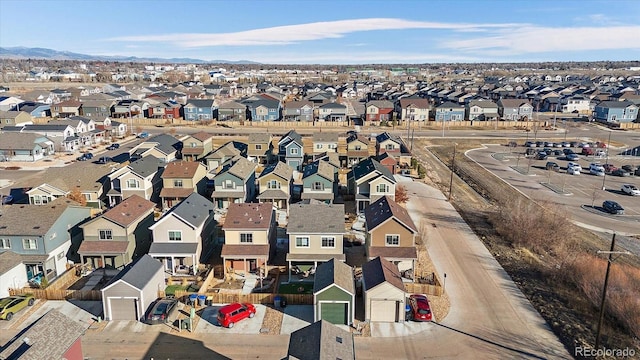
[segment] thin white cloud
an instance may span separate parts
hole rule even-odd
[[[414,29],[436,29],[474,31],[485,29],[504,28],[513,28],[525,24],[491,24],[449,23],[429,22],[387,18],[369,18],[362,19],[331,21],[272,27],[238,32],[202,34],[194,33],[179,33],[160,35],[125,36],[106,39],[112,41],[139,42],[158,42],[171,43],[185,48],[196,47],[229,46],[285,45],[305,41],[336,38],[340,38],[350,33],[370,31]]]
[[[426,53],[404,53],[400,55],[394,52],[361,52],[345,54],[337,53],[308,53],[302,54],[298,52],[270,52],[266,53],[252,53],[243,55],[245,59],[249,59],[259,62],[269,64],[368,64],[409,63],[468,62],[479,62],[484,59],[471,56],[460,56],[448,54]]]

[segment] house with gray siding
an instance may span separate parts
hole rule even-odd
[[[183,108],[184,115],[184,119],[191,121],[214,120],[218,115],[218,110],[214,103],[214,99],[189,99]]]
[[[283,111],[283,115],[284,121],[301,121],[308,122],[314,120],[314,104],[309,101],[293,101],[285,103]]]
[[[502,120],[510,121],[508,120],[518,121],[522,120],[524,121],[532,119],[533,111],[533,107],[528,100],[524,99],[501,99],[497,101],[498,108],[498,112]]]
[[[328,203],[333,202],[337,190],[336,175],[334,171],[334,167],[327,162],[322,160],[317,160],[305,166],[302,177],[303,187],[301,197],[302,200],[313,199]]]
[[[256,194],[255,174],[256,164],[243,157],[238,157],[227,161],[213,178],[214,184],[214,190],[212,194],[212,199],[218,209],[226,209],[232,203],[237,203],[250,202],[255,198]]]
[[[278,155],[279,161],[285,162],[288,165],[297,170],[299,170],[304,161],[304,145],[302,140],[302,136],[293,130],[292,130],[282,136],[278,143]]]
[[[0,129],[9,126],[20,126],[30,124],[34,123],[33,122],[32,116],[28,113],[24,111],[0,111]]]
[[[246,115],[247,111],[247,106],[243,104],[239,103],[235,101],[232,101],[221,104],[218,109],[218,121],[244,121],[248,119]]]
[[[373,159],[369,158],[355,165],[349,173],[347,179],[349,192],[355,195],[356,201],[356,208],[358,212],[363,211],[371,203],[386,195],[395,201],[395,191],[396,181],[389,169]]]
[[[106,193],[108,207],[113,207],[129,197],[133,195],[137,195],[145,199],[159,204],[159,196],[162,186],[162,176],[164,169],[165,163],[156,157],[150,155],[141,158],[130,163],[126,166],[118,169],[108,175],[110,186],[110,190]]]

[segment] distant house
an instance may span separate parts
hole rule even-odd
[[[575,95],[573,96],[565,97],[561,99],[562,107],[562,113],[569,113],[588,114],[591,112],[590,99],[587,97],[579,95]]]
[[[362,281],[365,312],[365,320],[372,322],[394,322],[403,323],[405,320],[405,313],[406,291],[399,271],[396,265],[380,257],[378,257],[367,262],[362,265]]]
[[[314,104],[309,101],[293,101],[285,103],[283,111],[283,115],[284,121],[291,121],[295,122],[299,121],[308,122],[314,120]]]
[[[488,121],[497,119],[499,115],[498,110],[498,106],[493,101],[487,100],[474,100],[467,103],[465,107],[466,119],[473,121],[477,120],[480,121]]]
[[[251,101],[243,102],[247,107],[249,111],[251,121],[279,121],[281,118],[281,102],[275,99],[266,97],[259,98],[261,99]]]
[[[385,121],[391,121],[394,108],[394,106],[392,102],[384,100],[375,100],[366,103],[365,110],[365,120],[374,122]]]
[[[115,268],[119,268],[148,252],[150,244],[150,237],[149,226],[153,225],[155,204],[136,195],[132,195],[114,207],[80,226],[83,232],[84,239],[78,250],[83,264],[90,264],[94,269],[109,266]]]
[[[110,189],[107,193],[107,203],[109,207],[113,207],[118,204],[123,200],[133,195],[137,195],[147,200],[154,202],[159,202],[159,195],[162,184],[162,180],[161,176],[164,170],[164,162],[152,156],[146,156],[130,163],[126,166],[118,169],[108,175],[110,183]]]
[[[259,276],[263,276],[268,273],[267,265],[271,252],[275,252],[276,228],[274,209],[271,203],[266,202],[257,204],[253,203],[246,203],[230,204],[223,227],[225,239],[221,254],[223,261],[225,275],[231,273],[247,274],[253,273]]]
[[[355,349],[353,337],[351,332],[324,320],[320,320],[297,330],[291,333],[286,360],[313,360],[330,359],[355,360]]]
[[[369,158],[353,166],[348,175],[348,182],[349,192],[355,195],[357,211],[363,211],[369,204],[374,202],[385,195],[390,196],[392,200],[395,200],[395,193],[396,181],[391,172],[377,161],[373,159]]]
[[[32,116],[28,113],[24,111],[0,111],[0,129],[9,126],[21,126],[34,123],[33,122]]]
[[[460,121],[464,120],[465,110],[464,106],[460,105],[460,104],[447,101],[436,107],[435,112],[435,121]]]
[[[397,136],[393,136],[387,132],[384,132],[376,136],[376,155],[380,155],[384,153],[388,153],[392,155],[399,156],[403,151],[404,144],[402,140]]]
[[[363,160],[364,160],[370,156],[369,146],[369,140],[367,137],[357,134],[359,135],[350,136],[347,140],[347,163],[349,167]]]
[[[161,176],[163,183],[162,189],[160,192],[160,197],[162,201],[162,208],[166,210],[194,193],[204,194],[207,180],[206,176],[207,172],[205,167],[201,162],[179,161],[175,161],[167,164]]]
[[[112,107],[116,105],[116,101],[110,100],[83,100],[82,103],[83,112],[83,116],[96,117],[106,117],[111,116],[112,111]]]
[[[55,104],[51,105],[51,113],[52,117],[57,118],[66,118],[74,116],[80,116],[84,114],[82,108],[83,104],[81,102],[73,100],[68,100]]]
[[[279,161],[285,162],[288,165],[297,170],[298,170],[304,161],[304,145],[302,140],[302,136],[293,130],[292,130],[282,136],[278,143],[278,153]]]
[[[341,104],[333,102],[329,102],[322,105],[318,106],[319,120],[321,121],[342,122],[347,120],[347,109],[346,105]]]
[[[203,254],[203,248],[210,250],[214,240],[216,222],[213,218],[213,211],[214,207],[211,201],[196,193],[191,193],[188,197],[164,214],[159,220],[149,227],[153,240],[148,254],[162,263],[166,272],[174,276],[179,275],[195,274],[199,264],[209,260],[202,257],[209,254]]]
[[[238,157],[225,163],[220,171],[213,177],[214,185],[214,190],[212,194],[213,201],[218,209],[226,209],[232,203],[240,203],[252,201],[256,195],[255,172],[256,164],[242,157]]]
[[[601,122],[622,123],[632,122],[636,120],[638,116],[638,106],[627,100],[623,101],[602,101],[595,106],[594,115],[594,120]]]
[[[256,159],[257,162],[261,164],[268,163],[272,154],[273,147],[271,134],[267,133],[249,133],[247,156]]]
[[[210,120],[214,120],[217,116],[217,109],[214,104],[214,100],[210,99],[189,99],[183,108],[184,115],[184,119],[191,121]]]
[[[19,333],[0,348],[0,359],[52,359],[81,360],[85,359],[83,353],[81,339],[86,330],[86,325],[76,321],[63,314],[57,310],[54,309],[47,312],[25,328]]]
[[[183,144],[179,139],[167,134],[159,134],[148,139],[132,148],[129,152],[131,160],[135,160],[146,156],[151,155],[168,163],[176,159],[181,152]]]
[[[429,100],[424,98],[401,98],[398,102],[399,107],[396,111],[400,114],[400,122],[409,121],[429,121],[429,117],[430,105]]]
[[[259,202],[268,202],[279,209],[287,209],[292,192],[293,182],[293,175],[294,169],[282,162],[278,161],[278,162],[268,165],[262,172],[258,178],[258,194],[257,198]]]
[[[182,140],[183,146],[181,151],[183,160],[188,161],[200,161],[208,154],[213,150],[213,134],[202,131],[195,133],[188,136]]]
[[[50,104],[43,103],[31,101],[28,101],[17,104],[9,110],[16,111],[25,112],[29,114],[33,118],[41,118],[50,117],[51,113]]]
[[[313,153],[316,154],[330,152],[337,152],[338,148],[338,134],[334,132],[316,132],[312,135],[313,147]]]
[[[4,208],[0,217],[0,244],[2,252],[9,250],[21,255],[23,265],[22,270],[26,275],[27,281],[37,281],[38,286],[42,278],[46,278],[49,282],[66,271],[68,262],[77,260],[72,244],[81,241],[77,225],[91,216],[91,210],[69,199],[63,198],[52,201],[45,205],[31,205],[9,206]]]
[[[45,136],[33,133],[0,133],[0,161],[34,162],[46,158],[55,153],[55,146],[54,142]]]
[[[204,160],[210,172],[216,170],[220,166],[227,162],[231,159],[238,157],[245,157],[247,151],[245,146],[238,146],[242,143],[232,141],[223,145],[217,149],[210,153],[205,156]]]
[[[329,163],[322,160],[318,160],[305,166],[302,177],[303,187],[301,198],[304,200],[307,199],[313,199],[329,203],[333,201],[337,191],[336,176],[334,172],[334,168]]]
[[[235,101],[232,101],[221,104],[218,109],[218,121],[244,121],[248,119],[246,115],[247,111],[247,106],[243,104],[239,103]]]
[[[533,107],[527,100],[523,99],[500,99],[497,104],[499,114],[502,120],[513,120],[515,121],[522,120],[524,121],[532,119],[533,111]]]
[[[175,119],[180,117],[180,113],[181,105],[175,102],[171,101],[165,101],[149,106],[146,110],[146,117],[150,118],[161,119]]]

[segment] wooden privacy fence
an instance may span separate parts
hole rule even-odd
[[[199,295],[204,295],[214,303],[223,304],[238,302],[247,302],[255,304],[274,304],[274,297],[279,296],[286,298],[288,304],[293,305],[313,305],[313,294],[283,294],[261,293],[242,294],[234,293],[211,293],[199,294],[178,290],[175,292],[175,297],[186,303],[190,295],[194,294]]]
[[[101,291],[97,290],[75,290],[53,289],[48,288],[46,289],[39,289],[21,288],[19,289],[9,289],[10,295],[17,295],[32,294],[35,298],[49,300],[87,300],[102,301],[102,296]]]
[[[405,289],[407,293],[416,294],[422,294],[436,296],[440,296],[443,294],[444,290],[442,286],[441,287],[437,281],[435,285],[416,283],[405,283]]]

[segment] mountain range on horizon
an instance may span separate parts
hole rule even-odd
[[[139,62],[140,63],[148,62],[165,63],[185,63],[208,64],[259,64],[261,63],[245,60],[234,61],[226,60],[214,60],[208,61],[200,59],[184,58],[143,58],[132,56],[110,56],[90,55],[65,51],[61,51],[45,48],[11,47],[0,47],[0,59],[37,59],[60,60],[97,61]]]

